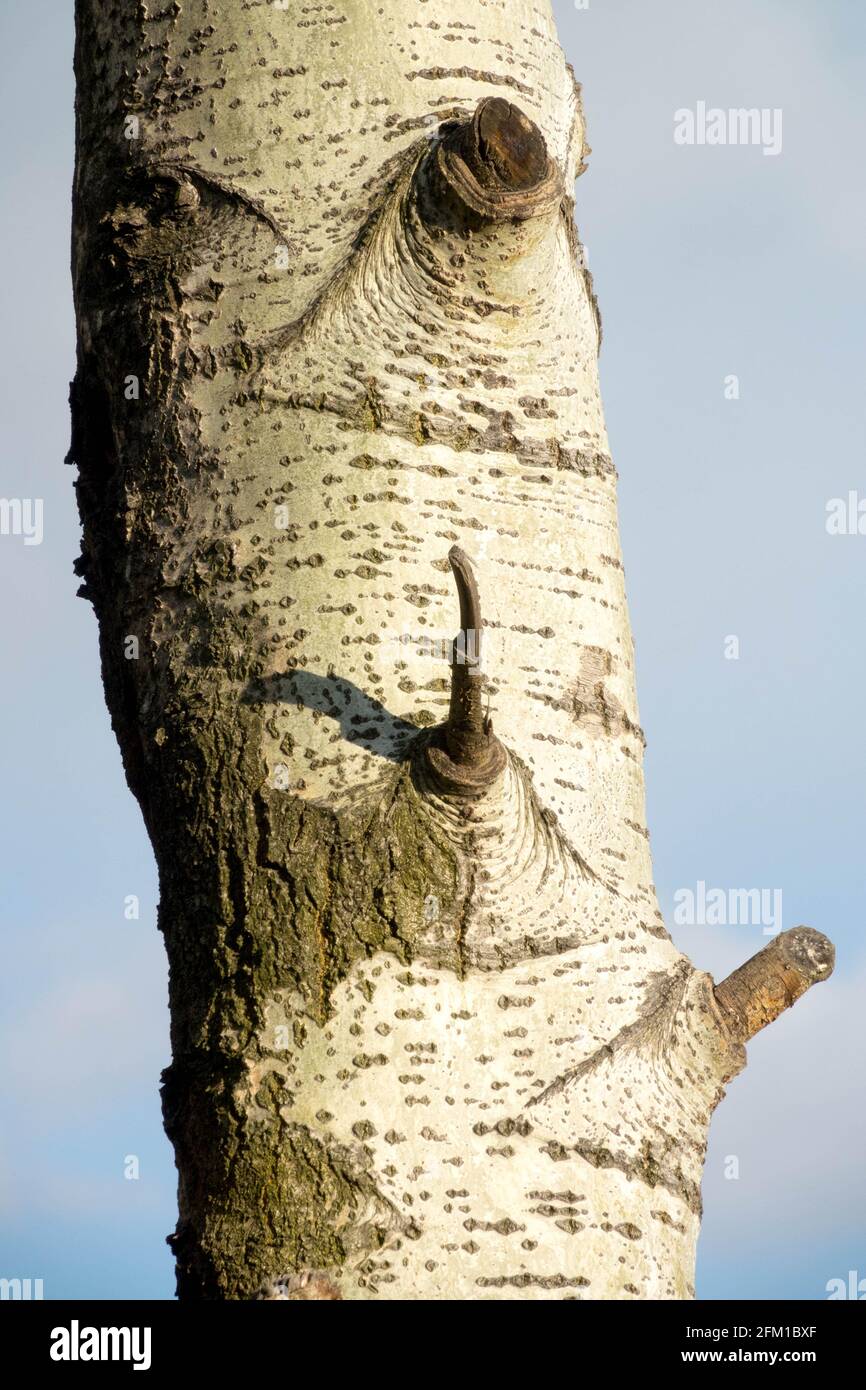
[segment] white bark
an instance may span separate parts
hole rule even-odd
[[[166,592],[147,618],[155,668],[167,661],[178,613],[168,593],[198,571],[203,538],[225,543],[221,609],[256,646],[257,680],[232,677],[233,648],[223,658],[228,703],[257,712],[264,854],[259,863],[275,882],[295,871],[282,826],[287,800],[337,814],[345,836],[363,843],[370,817],[412,816],[454,871],[441,882],[397,850],[393,873],[413,879],[412,919],[393,940],[353,958],[333,989],[313,967],[264,991],[255,1039],[224,1032],[246,1068],[233,1100],[252,1128],[267,1121],[263,1083],[285,1086],[278,1109],[286,1142],[301,1134],[359,1179],[358,1194],[324,1205],[345,1257],[325,1272],[346,1298],[681,1298],[691,1296],[706,1129],[725,1082],[744,1065],[743,1036],[716,1003],[711,980],[684,961],[665,931],[652,884],[633,658],[618,534],[615,481],[598,388],[599,318],[573,226],[570,193],[587,151],[579,90],[559,48],[547,0],[393,0],[277,5],[186,0],[112,35],[104,19],[93,22],[106,52],[105,105],[141,117],[137,168],[173,189],[172,227],[183,226],[184,261],[148,370],[170,361],[186,459],[174,462],[183,515],[164,519],[128,487],[127,534],[158,533]],[[445,793],[432,772],[418,731],[448,719],[448,665],[396,639],[454,636],[458,616],[447,552],[456,544],[471,558],[482,597],[490,710],[507,767],[474,797]],[[457,131],[490,96],[508,100],[542,132],[551,164],[529,187],[488,200],[453,156]],[[112,217],[144,257],[156,237],[125,204]],[[106,329],[81,302],[83,343]]]

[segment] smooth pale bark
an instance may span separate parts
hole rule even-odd
[[[777,988],[752,1010],[764,967],[719,998],[669,940],[652,887],[633,658],[618,534],[615,483],[598,388],[599,317],[573,223],[571,189],[588,153],[578,85],[558,46],[548,0],[342,0],[316,5],[187,0],[163,7],[77,0],[77,141],[73,260],[79,335],[72,446],[84,532],[81,572],[99,619],[105,688],[130,784],[141,804],[161,872],[160,919],[170,963],[173,1062],[164,1079],[164,1115],[178,1160],[180,1221],[173,1240],[181,1296],[371,1299],[689,1298],[709,1115],[745,1058],[743,1041],[796,993],[785,970],[823,979],[833,962],[823,946],[770,962]],[[471,572],[481,594],[484,676],[421,646],[474,626]]]

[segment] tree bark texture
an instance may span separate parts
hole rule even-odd
[[[719,997],[669,940],[652,887],[633,658],[617,524],[616,487],[598,388],[599,315],[574,225],[572,187],[588,153],[579,89],[558,45],[548,0],[336,0],[332,3],[78,0],[73,267],[79,340],[71,451],[84,530],[80,575],[98,616],[105,687],[130,786],[141,804],[160,870],[160,919],[169,959],[173,1062],[164,1077],[164,1117],[178,1162],[180,1219],[173,1240],[180,1296],[221,1300],[267,1296],[390,1299],[684,1298],[691,1294],[709,1116],[745,1057],[743,1041],[833,963],[817,933],[765,968]]]

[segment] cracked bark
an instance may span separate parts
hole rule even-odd
[[[788,934],[716,988],[669,941],[652,888],[630,634],[617,529],[615,483],[598,391],[599,316],[581,259],[569,190],[587,155],[579,89],[559,50],[547,0],[490,0],[467,15],[449,0],[349,0],[305,12],[195,0],[163,10],[78,0],[73,270],[79,338],[71,452],[84,531],[79,573],[98,616],[105,692],[130,785],[140,803],[160,869],[160,919],[170,966],[172,1057],[162,1103],[179,1170],[178,1289],[184,1298],[500,1299],[690,1297],[707,1126],[726,1083],[744,1064],[744,1040],[831,968],[818,936]],[[484,677],[475,674],[472,634],[484,633]],[[450,662],[417,645],[426,636],[445,642]],[[453,641],[455,582],[462,635]]]

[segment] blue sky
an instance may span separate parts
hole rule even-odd
[[[556,0],[562,43],[583,85],[593,156],[577,188],[577,215],[605,320],[601,386],[620,483],[621,519],[647,756],[648,807],[660,901],[677,944],[719,978],[767,942],[759,926],[674,926],[674,892],[688,886],[782,888],[785,928],[806,921],[836,941],[837,974],[750,1045],[750,1062],[713,1120],[697,1283],[701,1298],[824,1298],[828,1279],[866,1272],[866,1081],[864,1077],[864,812],[866,644],[862,622],[866,536],[826,534],[826,502],[856,489],[865,499],[863,322],[866,317],[862,100],[866,10],[845,1],[590,0],[587,10]],[[137,808],[126,790],[100,687],[94,616],[74,592],[78,533],[70,470],[61,465],[68,443],[67,387],[75,361],[67,244],[72,146],[71,6],[45,3],[6,8],[0,21],[7,140],[3,168],[2,495],[44,498],[45,538],[39,547],[0,536],[5,681],[0,692],[4,789],[0,817],[5,955],[0,990],[0,1275],[44,1278],[46,1297],[172,1297],[174,1271],[164,1239],[175,1223],[175,1172],[158,1111],[159,1070],[168,1062],[165,962],[155,924],[156,872]],[[678,146],[673,139],[675,111],[709,106],[782,109],[782,151],[769,158],[756,146]],[[123,1178],[127,1155],[139,1157],[139,1180]],[[739,400],[725,400],[725,377],[739,377]],[[724,659],[725,638],[739,638],[739,660]],[[123,915],[129,894],[140,898],[139,920]]]

